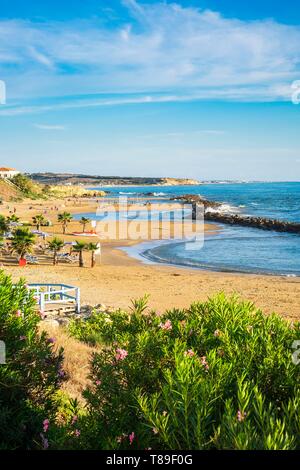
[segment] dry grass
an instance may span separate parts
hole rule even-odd
[[[98,350],[89,346],[69,336],[64,328],[60,327],[54,327],[46,322],[42,322],[40,328],[48,333],[50,337],[55,337],[56,341],[56,348],[64,347],[64,368],[69,378],[63,383],[62,390],[66,392],[72,399],[76,398],[83,404],[84,400],[82,396],[82,392],[89,383],[88,377],[91,357],[93,352]]]

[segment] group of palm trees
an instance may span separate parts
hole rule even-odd
[[[13,231],[11,239],[10,251],[17,254],[20,260],[24,259],[26,255],[32,253],[36,242],[36,237],[34,233],[32,233],[28,227],[16,227]],[[83,253],[88,250],[91,254],[91,267],[94,267],[96,263],[96,252],[99,248],[98,243],[87,243],[79,241],[74,244],[71,251],[79,254],[79,266],[84,268],[84,258]],[[53,253],[53,265],[58,265],[58,255],[65,245],[64,240],[57,237],[55,237],[47,243],[47,249]],[[9,217],[0,216],[0,237],[3,238],[4,234],[10,231],[11,223],[18,223],[20,219],[14,213]],[[66,234],[67,226],[72,220],[72,216],[69,212],[65,212],[58,214],[57,220],[62,224],[63,234]],[[33,223],[39,232],[41,226],[47,225],[47,220],[42,213],[32,217]],[[83,227],[83,233],[85,231],[86,226],[91,220],[83,216],[80,221]]]
[[[14,229],[11,239],[10,251],[16,253],[19,257],[19,259],[23,259],[27,253],[30,253],[35,242],[35,235],[26,228],[20,228],[18,227]],[[3,243],[3,238],[5,234],[10,231],[11,223],[18,223],[20,218],[13,214],[7,218],[0,214],[0,237]]]
[[[63,234],[65,234],[67,229],[68,224],[73,220],[73,215],[72,217],[71,213],[65,212],[58,214],[58,219],[57,217],[58,222],[62,224]],[[85,231],[86,227],[91,221],[90,219],[85,217],[81,217],[81,218],[79,221],[79,222],[83,227],[83,234]]]
[[[76,244],[72,248],[72,252],[75,252],[79,254],[79,266],[84,268],[84,262],[83,251],[87,251],[91,252],[91,267],[94,267],[96,263],[96,256],[95,254],[99,247],[97,243],[87,243],[76,241]],[[53,265],[58,265],[58,254],[63,248],[65,244],[63,240],[55,236],[51,241],[48,242],[47,247],[53,254]]]

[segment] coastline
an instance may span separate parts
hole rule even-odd
[[[254,303],[268,314],[274,311],[291,320],[300,320],[300,279],[268,275],[217,272],[184,267],[153,264],[147,264],[130,256],[123,249],[138,244],[138,241],[127,240],[117,241],[108,240],[102,242],[102,250],[101,263],[91,270],[90,266],[90,254],[84,253],[86,267],[80,268],[76,265],[61,264],[54,266],[49,264],[32,265],[21,268],[16,265],[5,266],[4,270],[16,280],[20,277],[26,278],[29,283],[40,282],[61,282],[81,287],[82,305],[92,305],[103,304],[116,308],[127,308],[130,304],[132,299],[141,297],[146,293],[150,294],[149,306],[159,311],[175,308],[187,308],[192,302],[205,300],[217,293],[223,291],[229,295],[236,294]],[[95,201],[77,200],[70,199],[66,201],[34,201],[4,205],[2,212],[8,214],[7,205],[12,208],[16,205],[17,212],[24,220],[44,210],[48,206],[58,205],[60,210],[66,210],[74,214],[79,214],[87,212],[93,208],[97,207]],[[49,210],[48,216],[54,222],[52,227],[47,227],[46,231],[56,236],[62,237],[61,227],[56,221],[57,212]],[[78,221],[73,221],[68,229],[68,234],[64,237],[66,241],[81,239],[72,235],[72,231],[78,230]]]

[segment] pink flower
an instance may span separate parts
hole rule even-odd
[[[196,354],[190,349],[184,353],[184,355],[190,357],[192,357]]]
[[[240,422],[244,421],[246,417],[246,413],[239,410],[238,409],[237,416],[237,420]]]
[[[74,435],[77,437],[79,437],[81,433],[80,430],[76,429],[75,428]]]
[[[15,316],[18,317],[22,317],[22,314],[21,310],[17,310],[15,313]]]
[[[100,380],[96,380],[95,384],[98,386],[101,385],[102,382]]]
[[[46,418],[43,422],[43,430],[45,434],[48,430],[49,428],[49,420],[47,419]]]
[[[128,356],[128,352],[125,350],[120,348],[119,347],[116,351],[115,359],[118,361],[123,360]]]
[[[77,422],[78,418],[76,415],[74,415],[71,422],[71,425],[73,425]]]
[[[48,338],[47,342],[50,344],[54,344],[56,342],[56,338],[52,337],[53,338]]]
[[[204,357],[201,357],[201,363],[205,368],[207,371],[209,368],[209,366],[206,359],[206,356],[202,356]]]
[[[170,320],[167,320],[163,325],[162,322],[159,326],[161,327],[161,329],[165,330],[169,331],[167,330],[172,330],[172,324]]]
[[[158,432],[157,428],[153,428],[152,431],[155,435],[158,434],[159,430]]]
[[[129,440],[131,446],[135,438],[135,433],[133,432],[129,435]]]
[[[221,333],[218,329],[214,331],[214,335],[215,337],[219,337],[221,334]]]
[[[18,338],[22,341],[26,341],[27,339],[27,337],[23,335]]]

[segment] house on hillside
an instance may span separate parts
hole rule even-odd
[[[9,179],[16,175],[20,173],[20,172],[13,168],[5,167],[0,167],[0,178],[1,178]]]

